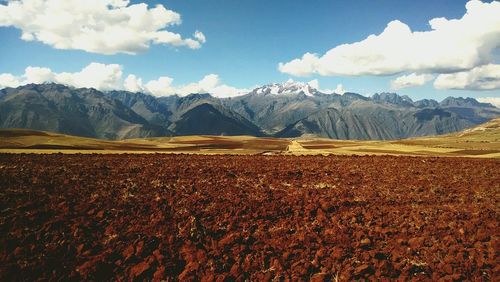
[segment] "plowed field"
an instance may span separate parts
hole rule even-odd
[[[500,280],[499,239],[500,160],[485,159],[372,156],[268,156],[136,155],[11,155],[0,155],[0,281],[69,280],[150,280],[257,281],[310,280],[317,281],[398,278],[422,280]]]

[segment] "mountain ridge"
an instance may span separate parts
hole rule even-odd
[[[244,95],[228,98],[216,98],[208,93],[183,96],[154,97],[148,94],[116,90],[103,92],[92,88],[75,88],[53,83],[41,84],[30,84],[16,88],[7,88],[0,90],[0,128],[16,127],[50,131],[73,135],[106,139],[118,139],[163,136],[208,134],[217,135],[238,135],[245,134],[259,136],[297,137],[305,135],[342,139],[397,139],[455,132],[500,116],[500,110],[489,103],[481,103],[472,98],[449,97],[440,102],[430,99],[413,101],[410,97],[393,93],[377,93],[369,98],[356,93],[332,94],[323,93],[305,83],[288,81],[282,84],[269,84],[255,89]]]

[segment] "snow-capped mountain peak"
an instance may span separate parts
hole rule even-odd
[[[276,83],[265,85],[261,87],[255,89],[251,92],[260,95],[290,95],[302,93],[307,96],[314,96],[318,91],[317,89],[313,88],[310,84],[302,82],[292,81],[294,80],[290,79],[284,83]]]

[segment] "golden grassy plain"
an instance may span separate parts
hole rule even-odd
[[[337,140],[318,138],[296,138],[292,139],[264,138],[249,136],[185,136],[133,139],[117,141],[102,140],[38,131],[22,129],[0,129],[0,153],[150,153],[176,153],[199,154],[272,154],[312,155],[321,154],[368,155],[387,155],[440,156],[474,157],[481,158],[500,158],[500,119],[495,119],[482,125],[456,133],[429,137],[422,137],[398,140],[386,141]]]

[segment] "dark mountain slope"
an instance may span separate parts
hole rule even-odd
[[[367,100],[367,98],[358,94],[351,93],[347,93],[343,95],[331,94],[323,94],[318,92],[313,96],[308,96],[302,93],[285,95],[275,95],[271,94],[265,95],[252,93],[238,97],[223,100],[224,105],[234,111],[240,114],[262,128],[262,129],[271,134],[280,131],[288,125],[306,117],[322,109],[331,108],[339,108],[346,107],[358,100]]]
[[[427,109],[415,111],[407,111],[389,110],[379,107],[366,108],[336,109],[330,108],[319,111],[289,126],[277,134],[278,137],[298,137],[304,135],[310,135],[338,139],[359,139],[364,140],[377,139],[381,140],[398,139],[417,136],[432,135],[440,134],[457,131],[474,125],[473,123],[461,118],[457,114],[440,109]]]
[[[175,95],[166,97],[162,97],[158,98],[159,103],[167,107],[172,114],[169,118],[170,122],[174,122],[177,120],[185,113],[193,108],[205,103],[215,105],[219,105],[221,104],[220,100],[214,97],[209,94],[191,94],[182,97]]]
[[[0,98],[0,128],[25,128],[50,131],[81,136],[109,139],[120,139],[134,137],[162,136],[171,134],[166,128],[151,125],[143,118],[117,100],[113,99],[94,89],[75,89],[56,84],[47,84],[37,85],[32,84],[13,89],[5,89]]]
[[[452,97],[448,97],[439,103],[439,107],[455,113],[464,118],[476,124],[480,124],[492,119],[498,117],[500,113],[499,109],[488,103],[481,103],[476,100],[472,98]]]
[[[166,105],[162,103],[156,98],[150,95],[145,94],[141,93],[133,93],[125,91],[113,91],[105,93],[110,97],[119,101],[149,122],[149,123],[161,126],[167,126],[171,123],[170,118],[173,113]]]
[[[246,135],[261,136],[263,135],[259,128],[240,116],[233,114],[222,108],[212,104],[207,103],[203,103],[186,111],[170,128],[173,131],[180,135],[197,135],[201,134],[206,135]]]

